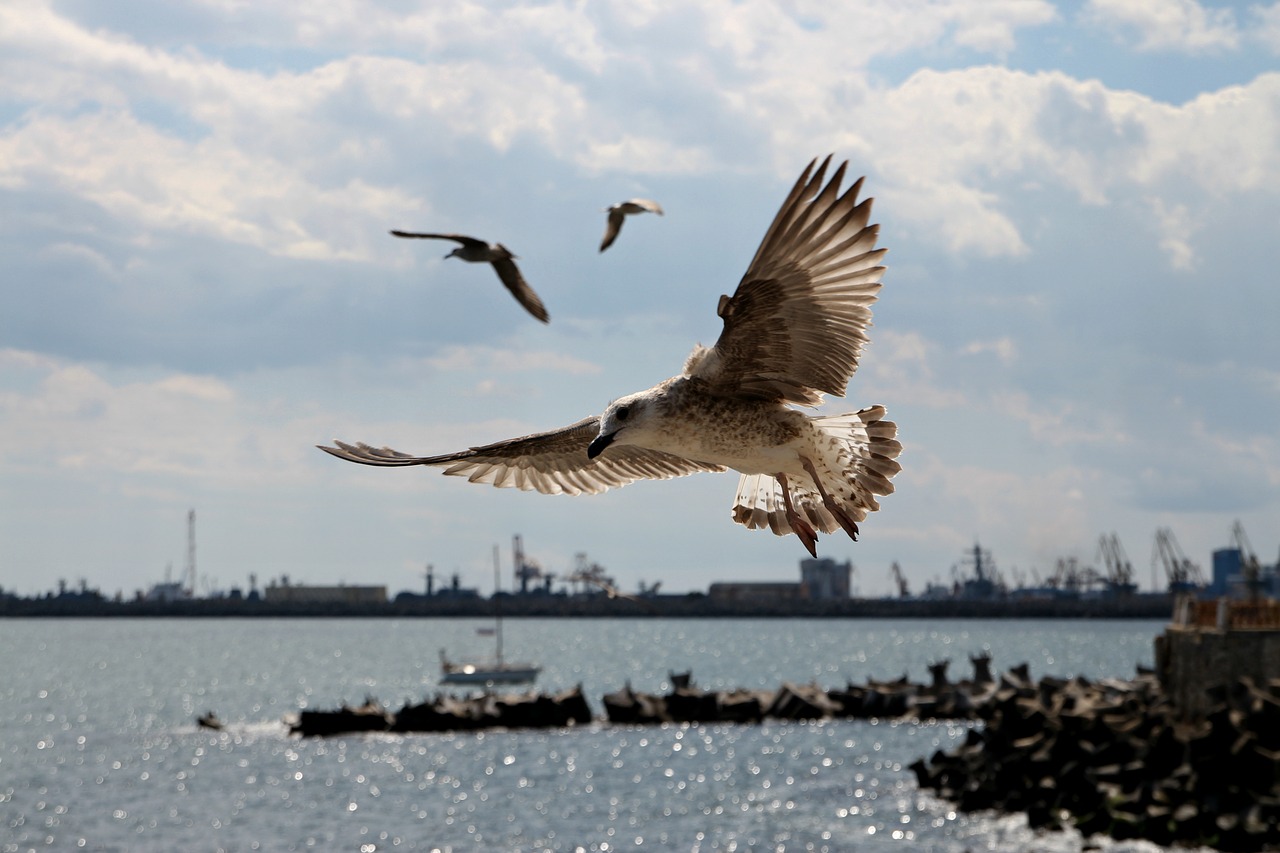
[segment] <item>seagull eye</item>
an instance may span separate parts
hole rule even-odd
[[[621,421],[625,421],[629,415],[629,406],[621,406],[616,411],[616,418]]]

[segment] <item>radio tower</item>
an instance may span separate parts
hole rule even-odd
[[[195,533],[195,509],[190,509],[188,515],[188,536],[186,565],[184,573],[185,583],[189,597],[196,598],[196,556]]]

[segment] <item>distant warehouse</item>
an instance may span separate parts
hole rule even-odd
[[[717,582],[710,585],[708,595],[714,601],[742,604],[769,604],[785,601],[798,601],[809,600],[808,591],[802,583],[789,582]]]
[[[853,568],[851,561],[840,563],[828,558],[801,560],[801,582],[718,582],[710,585],[708,595],[713,600],[738,604],[770,604],[783,601],[801,601],[844,600],[850,597],[850,581]]]
[[[377,586],[353,586],[341,585],[333,586],[283,585],[269,584],[265,590],[264,600],[268,603],[312,604],[323,603],[350,604],[385,604],[388,600],[387,586],[383,585]]]

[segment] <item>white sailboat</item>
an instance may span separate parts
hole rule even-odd
[[[528,662],[507,662],[503,655],[503,626],[498,593],[500,586],[500,572],[498,547],[494,546],[495,593],[494,597],[495,615],[494,629],[479,629],[478,633],[491,634],[495,637],[496,649],[495,659],[487,661],[452,661],[447,657],[444,649],[440,649],[441,673],[441,684],[462,684],[475,685],[532,683],[537,677],[542,667]]]

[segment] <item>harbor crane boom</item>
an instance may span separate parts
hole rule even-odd
[[[908,582],[903,574],[899,562],[895,561],[891,564],[890,573],[892,578],[897,588],[899,597],[906,598],[910,595]]]
[[[1232,541],[1240,552],[1241,566],[1247,590],[1251,598],[1257,598],[1260,592],[1261,584],[1261,564],[1248,539],[1241,522],[1237,519],[1231,528]]]
[[[1131,588],[1134,583],[1134,574],[1132,566],[1116,532],[1109,534],[1103,534],[1099,540],[1099,549],[1100,555],[1106,568],[1106,582],[1113,588],[1118,589],[1127,587]]]
[[[535,582],[543,578],[543,572],[539,563],[527,557],[524,551],[522,538],[521,534],[514,534],[513,539],[513,569],[514,579],[519,585],[521,595],[528,594],[531,582]]]
[[[1163,565],[1168,581],[1169,590],[1173,592],[1184,591],[1204,584],[1199,566],[1186,557],[1179,546],[1170,528],[1157,528],[1152,559],[1153,567],[1158,562]]]

